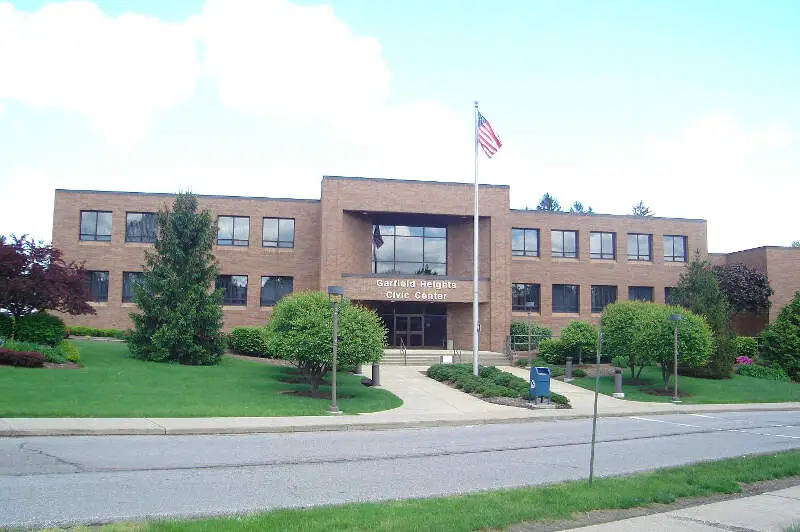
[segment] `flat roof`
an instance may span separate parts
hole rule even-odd
[[[419,183],[436,185],[459,186],[468,186],[473,187],[475,183],[459,182],[449,182],[424,180],[385,178],[359,177],[354,176],[333,176],[325,175],[322,180],[346,180],[369,181],[379,182],[419,184]],[[495,188],[510,189],[509,185],[479,184],[479,187],[486,188]]]
[[[56,188],[55,192],[91,194],[110,194],[133,195],[152,196],[171,197],[175,197],[177,193],[149,192],[115,191],[99,190],[64,189]],[[219,195],[195,194],[195,196],[202,198],[229,199],[240,199],[270,201],[284,201],[305,202],[320,203],[319,199],[283,198],[251,196]]]
[[[680,218],[674,217],[641,216],[637,216],[629,214],[589,213],[572,213],[565,211],[546,211],[531,209],[510,209],[511,212],[517,213],[538,214],[542,215],[565,216],[603,217],[623,218],[644,220],[648,219],[657,220],[667,220],[687,222],[707,223],[707,220],[703,219]]]

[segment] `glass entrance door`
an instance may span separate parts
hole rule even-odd
[[[401,347],[401,343],[408,348],[435,348],[440,349],[446,347],[447,310],[444,304],[423,304],[422,303],[378,303],[373,307],[382,320],[387,330],[387,340],[392,347]]]
[[[407,347],[420,347],[424,346],[424,330],[423,326],[424,320],[424,315],[400,314],[394,315],[395,321],[394,331],[395,341],[395,346],[405,345]]]

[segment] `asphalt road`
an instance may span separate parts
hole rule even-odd
[[[145,436],[0,438],[0,527],[32,527],[144,519],[148,517],[209,515],[374,500],[450,495],[472,491],[541,484],[588,477],[591,419],[433,429],[218,436]],[[606,476],[727,457],[800,448],[800,412],[712,413],[599,419],[596,475]]]

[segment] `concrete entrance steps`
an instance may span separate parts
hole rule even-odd
[[[385,349],[381,364],[388,365],[428,366],[440,363],[442,354],[452,356],[454,363],[472,363],[472,350],[461,350],[461,359],[450,350],[438,349],[408,349],[405,357],[401,349]],[[479,364],[489,366],[496,366],[509,365],[509,360],[503,353],[488,351],[479,351]]]

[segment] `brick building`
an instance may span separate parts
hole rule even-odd
[[[214,253],[219,263],[218,286],[225,288],[224,313],[225,327],[264,324],[276,300],[290,291],[325,289],[327,285],[343,285],[347,297],[376,309],[387,325],[390,344],[435,348],[453,343],[462,349],[471,347],[472,298],[473,194],[472,184],[335,177],[324,177],[319,200],[199,196],[200,207],[209,210],[219,225]],[[643,299],[663,303],[678,279],[684,264],[696,252],[708,257],[705,220],[607,215],[579,215],[510,209],[509,186],[482,185],[480,189],[480,349],[502,351],[512,319],[526,319],[530,310],[534,320],[557,331],[573,319],[597,321],[604,306],[618,299]],[[55,194],[53,243],[70,260],[85,263],[97,315],[65,317],[68,323],[113,328],[129,328],[132,286],[155,236],[155,212],[164,205],[172,205],[172,194],[58,190]]]

